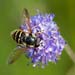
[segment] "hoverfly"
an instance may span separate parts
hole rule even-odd
[[[23,13],[24,20],[24,24],[25,24],[27,28],[27,32],[26,32],[21,29],[20,28],[13,31],[12,31],[11,35],[13,39],[17,44],[17,46],[13,52],[12,51],[12,55],[11,53],[8,59],[8,64],[12,64],[13,63],[24,53],[28,50],[28,47],[34,47],[34,48],[39,46],[39,44],[40,40],[35,36],[36,35],[32,33],[32,30],[30,24],[30,17],[27,9],[25,7]],[[39,40],[39,41],[38,42],[38,40]]]

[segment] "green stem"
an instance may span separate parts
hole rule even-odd
[[[65,49],[67,53],[70,57],[75,64],[75,54],[69,45],[70,44],[66,44]]]

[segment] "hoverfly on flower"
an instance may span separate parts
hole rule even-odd
[[[65,45],[65,41],[61,35],[58,29],[58,28],[57,24],[53,21],[54,15],[55,14],[44,14],[46,15],[39,13],[37,15],[33,16],[29,16],[29,13],[27,9],[25,8],[24,7],[23,15],[24,19],[24,23],[19,27],[19,29],[14,30],[11,34],[11,35],[13,39],[17,44],[17,46],[13,52],[9,57],[8,62],[8,64],[12,64],[16,60],[18,59],[20,55],[24,53],[27,54],[28,58],[30,58],[32,63],[33,63],[33,67],[34,67],[39,64],[42,63],[42,66],[48,63],[49,62],[57,62],[58,58],[61,54],[63,50]]]

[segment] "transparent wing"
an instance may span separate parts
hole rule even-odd
[[[19,46],[18,45],[10,55],[9,55],[7,63],[10,64],[14,63],[24,52],[26,49]]]
[[[24,7],[23,13],[24,21],[23,19],[24,23],[25,24],[26,24],[28,31],[29,33],[33,32],[31,30],[30,22],[30,18],[28,10],[25,8]]]

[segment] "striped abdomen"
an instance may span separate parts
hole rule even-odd
[[[24,43],[25,33],[23,31],[19,30],[15,30],[12,34],[12,38],[19,44],[23,44]]]

